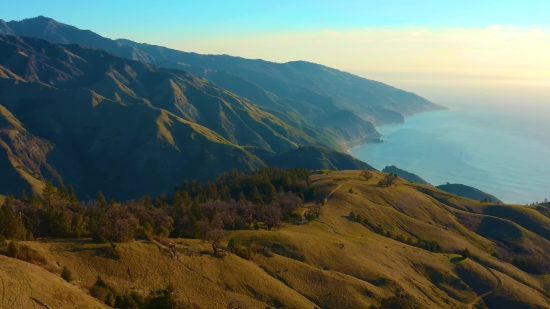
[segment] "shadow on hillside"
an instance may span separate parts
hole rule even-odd
[[[451,263],[458,263],[466,259],[461,256],[455,256],[457,257],[452,257],[450,260]]]

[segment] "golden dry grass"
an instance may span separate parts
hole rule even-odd
[[[122,291],[137,291],[146,295],[150,290],[163,288],[170,283],[175,284],[177,297],[205,308],[225,308],[230,301],[240,300],[252,308],[281,307],[292,308],[362,308],[379,304],[381,299],[401,293],[407,295],[424,308],[464,308],[485,303],[491,308],[503,308],[502,304],[512,303],[519,307],[548,308],[548,280],[541,276],[530,275],[503,261],[493,257],[494,243],[462,225],[455,214],[466,212],[456,205],[461,204],[470,207],[484,207],[476,202],[453,196],[453,207],[441,202],[433,196],[445,194],[434,188],[432,194],[421,194],[419,187],[400,180],[397,187],[386,188],[376,185],[383,175],[378,173],[369,181],[360,180],[358,171],[343,171],[312,176],[314,183],[323,189],[325,195],[341,185],[323,207],[321,218],[303,225],[287,220],[284,227],[274,231],[233,231],[227,236],[245,245],[269,246],[276,254],[270,258],[259,253],[251,260],[245,260],[229,253],[223,258],[211,256],[209,244],[196,240],[174,239],[180,256],[179,260],[171,258],[167,249],[158,243],[142,241],[117,245],[120,261],[105,255],[101,245],[80,241],[71,241],[48,243],[26,242],[43,254],[49,262],[56,261],[72,270],[76,277],[75,286],[92,285],[98,275]],[[348,217],[350,210],[396,234],[438,241],[446,253],[434,253],[376,234],[357,222],[351,222]],[[511,222],[520,229],[525,242],[546,250],[541,237]],[[469,247],[473,258],[464,260],[456,253]],[[482,216],[482,211],[472,211],[473,215]],[[54,308],[71,308],[60,304]],[[44,272],[43,276],[58,276]],[[498,285],[497,276],[502,282],[502,287]],[[304,209],[313,205],[307,202]]]

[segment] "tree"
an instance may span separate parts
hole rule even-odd
[[[7,253],[9,257],[16,258],[19,254],[19,246],[17,242],[16,241],[12,241],[8,244],[7,249]]]
[[[355,220],[356,216],[354,212],[355,211],[351,211],[349,214],[349,219],[353,221]]]
[[[71,271],[66,266],[62,268],[61,276],[65,281],[70,282],[74,280],[74,277]]]
[[[220,244],[226,237],[226,231],[220,228],[215,228],[207,231],[205,235],[205,240],[206,240],[211,243],[213,252],[215,254],[217,253],[219,248],[220,248]]]
[[[100,207],[105,208],[106,208],[107,204],[106,200],[102,192],[98,192],[97,196],[96,197],[96,201]]]
[[[396,181],[398,177],[396,174],[389,173],[391,174],[386,174],[383,180],[382,181],[383,184],[389,187],[395,184]]]
[[[263,202],[263,201],[256,186],[254,186],[252,190],[249,198],[251,202],[252,202],[257,205],[261,205]]]
[[[277,200],[277,192],[275,187],[270,182],[266,184],[266,191],[265,198],[267,203],[269,203]]]
[[[109,208],[104,216],[100,220],[99,225],[100,235],[106,239],[121,242],[133,241],[135,230],[138,224],[138,221],[133,214],[119,204],[115,204]]]
[[[360,174],[361,177],[365,178],[366,181],[370,180],[373,176],[373,174],[370,170],[366,169],[363,169]]]
[[[46,185],[44,189],[43,190],[42,196],[43,198],[44,206],[49,207],[50,205],[51,207],[56,195],[56,190],[51,181],[46,181]]]
[[[11,205],[13,204],[14,200],[12,196],[8,195],[5,200],[4,205],[0,207],[0,234],[4,235],[7,239],[24,239],[27,232],[23,223],[20,216],[16,214],[13,210]]]
[[[467,248],[465,248],[461,253],[463,259],[465,259],[469,258],[471,254],[470,253],[469,249]]]
[[[267,227],[268,230],[271,230],[271,228],[280,226],[281,222],[281,211],[279,205],[275,202],[273,202],[265,206],[262,212],[262,219]]]

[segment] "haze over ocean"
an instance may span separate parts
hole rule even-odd
[[[429,112],[408,117],[405,123],[383,126],[378,128],[385,142],[380,144],[367,144],[351,149],[351,154],[379,169],[383,169],[385,165],[394,165],[405,170],[419,175],[435,186],[446,182],[466,184],[495,195],[506,203],[525,204],[550,198],[550,133],[549,108],[543,106],[517,107],[503,106],[499,108],[493,105],[446,104],[450,109],[446,111]]]

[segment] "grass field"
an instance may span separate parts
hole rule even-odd
[[[226,308],[231,301],[239,301],[251,308],[366,308],[371,305],[379,306],[382,299],[397,296],[415,302],[422,308],[500,308],[511,303],[516,308],[549,308],[549,280],[545,276],[528,274],[509,264],[502,254],[511,250],[502,248],[502,244],[513,239],[500,235],[516,231],[513,242],[526,250],[526,254],[546,264],[544,254],[550,252],[549,241],[533,230],[544,231],[548,217],[535,215],[531,207],[524,210],[529,216],[516,223],[504,211],[485,214],[492,206],[454,196],[431,187],[409,183],[401,179],[392,187],[378,186],[383,174],[375,172],[370,181],[360,180],[358,171],[342,171],[312,176],[313,183],[321,188],[325,196],[333,192],[326,202],[318,219],[302,224],[300,216],[285,222],[285,226],[275,231],[255,230],[231,231],[227,237],[244,246],[268,247],[274,256],[257,253],[250,261],[229,253],[222,257],[212,255],[210,245],[199,240],[173,239],[180,259],[171,258],[168,248],[154,241],[139,241],[117,245],[118,259],[106,254],[104,244],[94,244],[86,240],[39,242],[25,242],[46,258],[51,269],[57,270],[66,265],[77,277],[72,284],[63,282],[57,273],[48,272],[34,265],[1,256],[0,273],[5,286],[0,308],[30,308],[30,297],[35,297],[54,308],[101,308],[100,304],[87,294],[87,290],[95,281],[98,275],[122,291],[134,291],[146,295],[151,291],[173,284],[177,298],[204,308]],[[395,239],[395,235],[438,242],[442,252],[431,252]],[[350,220],[349,215],[351,211],[391,234],[393,238],[375,233],[363,224]],[[493,226],[500,226],[488,238],[481,235]],[[471,253],[470,258],[463,259],[459,253],[467,247]],[[306,203],[298,215],[314,204]],[[536,223],[527,227],[528,219]]]

